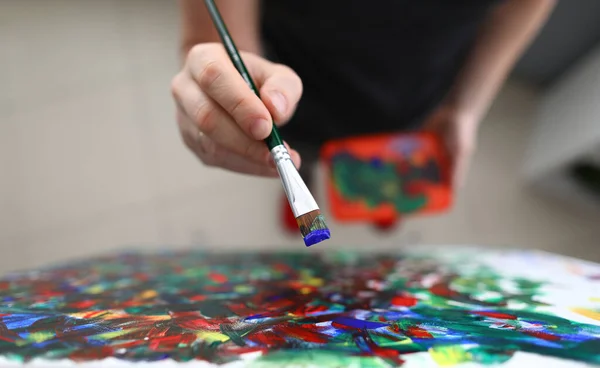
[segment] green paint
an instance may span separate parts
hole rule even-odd
[[[322,215],[317,215],[311,224],[311,225],[309,229],[309,233],[314,231],[316,230],[327,229],[327,227],[324,216]]]
[[[343,197],[349,200],[356,201],[362,201],[370,208],[375,208],[383,204],[392,204],[399,213],[408,213],[416,211],[426,205],[427,201],[427,197],[423,195],[408,196],[403,191],[403,182],[401,177],[398,173],[396,167],[393,163],[381,163],[381,165],[374,165],[348,155],[340,155],[333,158],[332,173],[337,188]]]
[[[248,368],[278,368],[283,367],[306,368],[312,368],[316,367],[323,368],[339,368],[343,367],[358,368],[391,368],[392,366],[381,359],[348,355],[344,355],[331,351],[309,350],[284,350],[268,354],[248,364]]]

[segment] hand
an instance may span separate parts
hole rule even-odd
[[[435,111],[426,122],[425,129],[433,131],[439,134],[445,142],[452,161],[452,181],[455,186],[459,187],[463,186],[466,179],[472,156],[476,147],[476,138],[478,126],[478,121],[467,114],[463,114],[451,107],[447,106],[442,106]]]
[[[263,141],[272,131],[272,118],[279,124],[287,122],[292,115],[302,94],[302,84],[300,78],[288,67],[270,62],[258,56],[242,52],[242,57],[260,92],[260,98],[249,88],[233,65],[221,44],[198,44],[189,53],[184,67],[172,80],[171,90],[177,107],[177,120],[183,140],[189,149],[206,165],[219,167],[241,173],[263,176],[274,176],[278,175],[267,148]],[[295,150],[289,150],[293,161],[299,167],[301,158]]]

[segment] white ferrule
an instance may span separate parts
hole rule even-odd
[[[319,209],[318,205],[297,170],[285,146],[280,145],[275,147],[271,151],[271,155],[275,163],[283,184],[284,189],[293,212],[296,218],[312,211]]]

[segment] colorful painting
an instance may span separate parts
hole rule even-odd
[[[0,280],[0,365],[65,366],[141,366],[137,363],[167,367],[377,367],[448,367],[522,366],[567,367],[600,364],[600,266],[544,253],[488,251],[476,249],[428,248],[424,251],[392,254],[340,253],[275,253],[221,254],[195,252],[152,254],[129,254],[93,259],[58,267],[10,275]]]
[[[390,134],[346,138],[327,142],[323,147],[321,156],[327,170],[327,189],[332,217],[340,221],[365,221],[393,219],[402,216],[446,211],[452,203],[452,192],[448,157],[441,138],[432,133],[421,132],[416,133]]]

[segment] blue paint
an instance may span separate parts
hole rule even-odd
[[[372,158],[370,164],[371,162],[371,166],[373,166],[375,168],[382,168],[383,166],[383,160],[380,158],[379,158],[375,157],[377,158]]]
[[[261,320],[267,318],[268,316],[264,314],[256,314],[254,315],[248,316],[244,318],[244,321]]]
[[[12,314],[14,315],[4,317],[3,321],[5,325],[8,330],[14,330],[22,328],[26,328],[30,326],[34,323],[39,320],[45,319],[49,317],[48,315],[26,314]]]
[[[383,327],[388,327],[389,325],[385,323],[376,322],[361,320],[353,318],[347,317],[338,317],[334,319],[333,318],[332,322],[348,327],[358,329],[375,329]]]
[[[304,239],[305,245],[308,247],[328,239],[331,237],[329,229],[318,229],[309,233]]]
[[[354,341],[355,341],[357,347],[363,352],[367,353],[371,353],[372,351],[371,347],[369,345],[363,336],[360,336],[356,337]]]

